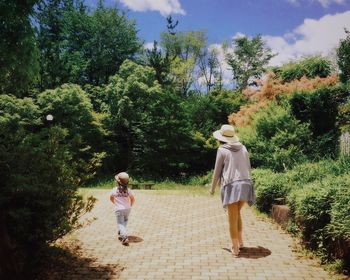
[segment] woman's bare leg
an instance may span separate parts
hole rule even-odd
[[[229,228],[232,245],[233,254],[236,255],[238,255],[239,251],[238,232],[239,207],[238,202],[236,203],[229,204],[227,208],[228,212],[228,216]]]
[[[243,246],[242,231],[243,227],[241,215],[241,212],[240,212],[245,203],[245,201],[239,201],[238,204],[238,237],[239,247],[242,248]]]

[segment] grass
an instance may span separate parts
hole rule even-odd
[[[188,180],[184,180],[181,182],[176,182],[171,180],[167,180],[156,182],[152,187],[152,193],[158,194],[167,193],[167,194],[172,193],[186,194],[207,195],[209,191],[209,185],[208,187],[209,177],[194,177]],[[115,181],[113,177],[109,176],[110,177],[103,177],[95,179],[94,181],[80,188],[79,193],[86,197],[91,193],[93,189],[111,189],[115,186]],[[131,183],[140,182],[145,182],[140,180],[131,180],[130,184]],[[220,193],[220,187],[217,187],[216,193]],[[148,190],[138,190],[144,192],[148,192]]]

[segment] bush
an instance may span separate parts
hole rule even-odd
[[[23,271],[29,270],[32,257],[39,249],[67,233],[76,226],[78,217],[86,211],[90,210],[93,203],[91,198],[88,204],[83,203],[82,199],[77,193],[77,169],[70,150],[70,146],[67,142],[68,130],[58,126],[50,126],[44,123],[44,115],[31,98],[19,99],[9,95],[0,95],[0,109],[2,113],[0,117],[0,173],[1,177],[0,200],[0,222],[3,227],[1,232],[3,241],[0,249],[3,254],[7,254],[6,261],[11,263],[7,266],[18,266],[17,271],[24,265]],[[6,264],[1,263],[0,273],[5,273]],[[16,246],[16,254],[11,249],[11,244]]]
[[[329,259],[333,259],[337,257],[344,258],[346,254],[350,254],[350,247],[344,247],[342,252],[339,253],[338,241],[349,241],[350,237],[349,224],[350,203],[349,196],[350,174],[346,173],[338,177],[330,175],[324,179],[322,178],[303,187],[302,191],[298,190],[294,190],[290,195],[289,200],[294,210],[295,220],[300,230],[302,236],[307,245],[318,252],[323,257]]]
[[[93,112],[91,101],[86,93],[78,85],[70,84],[66,84],[53,90],[47,90],[39,94],[37,98],[37,102],[44,116],[49,114],[53,115],[53,120],[51,125],[59,126],[65,128],[67,133],[65,137],[70,146],[69,148],[75,167],[78,171],[77,177],[80,184],[93,177],[100,166],[105,155],[102,151],[101,145],[104,133],[101,123]]]
[[[322,158],[325,156],[334,156],[338,155],[338,147],[339,129],[337,126],[337,119],[340,105],[344,103],[348,95],[348,87],[339,84],[338,86],[321,88],[311,93],[299,93],[292,96],[290,100],[291,111],[293,115],[297,119],[303,123],[309,124],[312,138],[309,146],[305,147],[305,151],[309,158],[314,159]]]
[[[303,124],[292,116],[287,105],[280,106],[276,103],[271,103],[270,106],[256,113],[251,128],[239,129],[239,134],[243,143],[245,143],[251,156],[251,162],[254,167],[270,168],[276,171],[281,171],[289,169],[297,164],[305,161],[304,150],[307,146],[310,133],[307,124]]]
[[[344,157],[337,160],[325,160],[315,163],[307,163],[299,165],[287,172],[283,173],[276,173],[268,169],[254,169],[252,173],[255,184],[257,199],[257,207],[260,211],[268,213],[270,211],[273,204],[287,203],[291,207],[292,219],[290,223],[295,225],[293,229],[297,229],[305,243],[308,247],[314,250],[325,260],[333,260],[340,258],[345,265],[350,264],[350,248],[349,244],[350,236],[350,172],[350,157]]]
[[[324,78],[331,74],[333,69],[331,61],[326,58],[319,56],[314,56],[312,57],[308,57],[301,60],[297,62],[293,62],[286,64],[281,67],[276,67],[272,69],[275,74],[282,79],[283,82],[290,82],[294,80],[299,80],[304,76],[308,78],[312,78],[319,77]]]
[[[270,170],[266,169],[254,169],[252,173],[255,189],[256,187],[256,208],[263,212],[269,213],[271,209],[273,204],[284,204],[287,196],[291,188],[290,182],[286,176],[282,173],[276,173]]]

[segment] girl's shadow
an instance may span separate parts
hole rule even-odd
[[[255,247],[245,247],[241,248],[238,257],[242,258],[246,258],[255,259],[266,257],[270,255],[271,255],[271,251],[269,249],[259,246]],[[230,248],[222,248],[222,249],[231,253],[231,252]]]
[[[143,241],[144,240],[140,237],[136,236],[129,235],[131,236],[128,236],[129,242],[132,243],[138,243]]]

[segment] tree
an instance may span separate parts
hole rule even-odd
[[[136,53],[140,50],[142,44],[137,36],[136,25],[134,21],[128,19],[125,13],[119,11],[116,7],[112,8],[105,8],[101,0],[96,10],[89,14],[82,0],[49,0],[42,3],[38,8],[37,18],[38,20],[38,38],[41,54],[41,89],[53,88],[65,83],[71,82],[82,85],[88,83],[94,85],[99,85],[107,83],[110,76],[116,73],[124,59],[132,59]]]
[[[1,38],[0,43],[0,93],[11,93],[20,96],[28,95],[28,92],[36,82],[39,74],[38,53],[38,49],[35,41],[34,32],[30,21],[30,17],[33,13],[33,6],[40,0],[18,1],[8,1],[2,0],[0,3],[0,18],[1,22],[0,29]]]
[[[53,122],[66,130],[66,134],[65,139],[69,144],[71,156],[77,171],[76,178],[79,183],[85,182],[94,176],[97,169],[101,166],[101,162],[105,155],[101,147],[102,140],[104,135],[102,126],[98,121],[93,113],[91,101],[86,93],[77,85],[69,84],[65,84],[60,87],[53,90],[47,90],[39,94],[37,98],[37,102],[44,115],[52,114],[55,117]]]
[[[206,44],[205,32],[201,31],[191,31],[189,32],[176,32],[176,34],[172,34],[171,32],[163,32],[161,35],[161,45],[164,50],[169,57],[171,64],[170,73],[174,78],[177,89],[183,96],[186,96],[193,83],[195,78],[194,73],[195,66],[197,65],[198,59]]]
[[[219,59],[218,58],[218,51],[214,48],[210,48],[212,49],[207,49],[203,50],[199,57],[198,62],[199,72],[199,76],[203,78],[207,93],[209,93],[216,84],[219,89],[223,88],[222,87],[222,71]]]
[[[172,81],[169,75],[170,73],[170,63],[169,56],[166,52],[165,56],[159,48],[158,50],[158,45],[157,41],[154,41],[152,50],[146,50],[146,57],[147,65],[151,66],[155,71],[156,75],[156,78],[160,85],[167,85],[171,84]]]
[[[189,169],[189,159],[187,153],[192,142],[190,128],[182,102],[182,98],[171,88],[162,88],[156,80],[155,73],[151,67],[139,65],[127,59],[122,65],[117,75],[113,76],[106,88],[107,93],[109,97],[110,115],[107,126],[111,132],[109,137],[111,142],[118,143],[119,153],[115,154],[115,166],[119,169],[130,169],[144,176],[175,176],[182,171]]]
[[[269,61],[274,55],[269,48],[264,47],[264,43],[260,34],[250,39],[247,37],[238,37],[233,39],[234,49],[233,53],[226,53],[226,60],[232,71],[234,79],[238,88],[243,89],[250,84],[249,79],[252,78],[260,78],[264,72]]]
[[[346,38],[340,40],[340,44],[337,50],[337,60],[340,71],[340,80],[345,83],[346,82],[350,80],[350,31],[346,29],[345,28]]]

